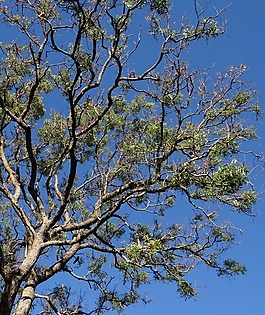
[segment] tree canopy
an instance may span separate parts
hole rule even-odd
[[[0,47],[0,271],[0,313],[18,315],[34,314],[34,308],[41,314],[99,314],[109,310],[121,311],[129,305],[145,299],[141,294],[140,286],[154,280],[175,283],[180,296],[187,298],[197,295],[196,288],[185,278],[199,263],[216,270],[219,275],[234,275],[244,273],[247,269],[236,260],[224,258],[223,254],[236,239],[236,231],[231,223],[218,214],[225,209],[250,214],[257,198],[250,176],[247,154],[241,152],[242,145],[256,137],[253,121],[260,113],[254,88],[242,78],[246,65],[230,66],[214,75],[212,69],[193,69],[187,62],[186,53],[192,43],[217,37],[225,31],[225,25],[220,22],[221,9],[205,8],[196,1],[190,1],[194,8],[194,16],[175,21],[173,3],[162,0],[0,0],[1,27],[6,33]],[[256,154],[249,149],[248,154]]]

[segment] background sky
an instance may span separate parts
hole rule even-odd
[[[248,315],[246,314],[259,315],[265,313],[265,230],[264,195],[255,207],[255,218],[231,214],[231,219],[236,225],[241,227],[243,232],[239,240],[241,244],[230,249],[229,256],[236,258],[247,267],[247,275],[232,279],[217,277],[216,273],[204,268],[198,269],[191,275],[190,280],[196,284],[199,294],[196,300],[184,300],[179,298],[174,285],[164,285],[153,283],[149,286],[145,287],[145,291],[152,300],[151,304],[133,306],[125,311],[125,315],[136,315],[149,314],[156,315],[165,314],[169,315],[182,314],[188,315],[201,314],[229,315],[233,314]],[[261,107],[265,111],[265,22],[265,0],[236,0],[232,2],[221,0],[210,2],[220,7],[231,4],[223,16],[228,22],[228,32],[221,37],[210,41],[205,45],[200,44],[200,50],[195,47],[190,49],[190,63],[194,66],[198,65],[207,66],[214,64],[216,71],[225,69],[230,65],[238,66],[243,63],[247,65],[247,72],[244,78],[252,82],[259,93],[259,100]],[[264,118],[254,122],[260,137],[255,145],[261,153],[265,151]],[[186,8],[192,12],[191,6],[194,1],[180,0],[174,0],[175,10]],[[264,190],[265,172],[261,170],[256,178],[257,187],[260,191]]]

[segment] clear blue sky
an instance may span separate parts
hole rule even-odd
[[[165,314],[169,315],[182,314],[189,315],[198,314],[231,315],[229,314],[254,315],[265,314],[265,230],[264,195],[255,208],[256,217],[252,218],[241,215],[230,215],[236,225],[242,227],[244,233],[240,237],[241,244],[230,249],[229,255],[238,258],[248,269],[247,275],[238,277],[234,279],[220,278],[212,271],[203,268],[194,272],[190,280],[196,284],[199,294],[196,300],[184,300],[179,298],[174,285],[163,285],[154,283],[143,290],[154,300],[146,306],[142,305],[133,306],[125,311],[125,315],[139,315],[146,314],[159,315]],[[221,38],[211,41],[200,49],[194,48],[190,50],[190,62],[196,67],[196,62],[201,65],[208,66],[214,62],[216,71],[223,70],[230,65],[246,64],[248,68],[245,78],[253,82],[260,95],[259,99],[261,107],[265,111],[265,25],[264,21],[265,11],[265,0],[235,0],[231,2],[223,1],[210,1],[219,7],[231,3],[224,16],[228,21],[228,29],[226,34]],[[264,118],[256,123],[259,134],[263,139],[258,140],[257,145],[260,151],[265,151]],[[183,6],[187,7],[194,2],[190,0],[175,0],[175,10]],[[260,190],[264,189],[265,172],[260,172],[256,180]]]

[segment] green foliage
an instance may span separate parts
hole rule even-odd
[[[156,11],[159,15],[166,14],[168,11],[170,3],[168,0],[152,0],[150,5],[151,11]]]
[[[194,26],[192,25],[188,25],[183,31],[183,35],[185,39],[198,39],[202,37],[207,37],[205,38],[212,37],[216,37],[222,33],[223,31],[222,27],[218,27],[218,22],[210,18],[203,18],[198,25]]]
[[[228,275],[232,275],[245,274],[247,270],[245,266],[240,265],[237,260],[234,260],[229,259],[225,260],[222,269],[221,267],[218,274],[219,276]]]
[[[196,296],[197,293],[191,285],[184,279],[180,279],[178,282],[179,288],[178,286],[178,291],[182,297],[188,298],[192,298],[192,297]]]
[[[213,180],[213,185],[214,189],[218,190],[222,193],[226,194],[227,193],[233,193],[237,192],[242,187],[245,182],[246,184],[248,168],[245,166],[238,166],[234,165],[224,164],[218,168],[218,171],[214,174],[212,178]]]

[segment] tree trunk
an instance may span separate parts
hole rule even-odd
[[[26,282],[26,284],[24,288],[21,296],[18,302],[14,312],[12,315],[28,315],[30,311],[35,295],[36,284],[36,280],[33,272],[28,278]]]
[[[0,305],[0,314],[3,315],[10,315],[12,311],[16,297],[22,281],[21,280],[21,279],[16,276],[12,275],[14,276],[9,278],[11,279],[6,279],[5,282],[5,288],[1,298]]]

